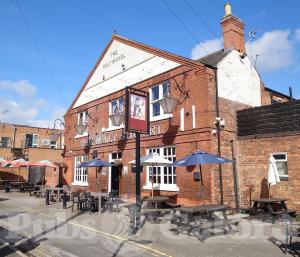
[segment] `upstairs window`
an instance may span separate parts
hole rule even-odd
[[[111,110],[110,114],[116,113],[118,109],[119,112],[122,112],[124,109],[123,102],[123,98],[121,98],[111,101]]]
[[[57,142],[55,141],[50,141],[50,148],[53,149],[57,148]]]
[[[11,146],[10,142],[10,138],[8,137],[1,137],[0,147],[6,148]]]
[[[158,101],[164,98],[167,93],[168,88],[169,84],[169,81],[166,81],[158,85],[154,86],[150,89],[150,119],[153,120],[159,119],[162,118],[169,117],[169,115],[164,114],[163,110]]]
[[[38,145],[38,137],[40,137],[36,134],[26,134],[25,139],[25,147],[37,147]]]
[[[276,161],[276,164],[278,172],[280,179],[288,178],[288,166],[287,153],[274,153],[273,156]]]

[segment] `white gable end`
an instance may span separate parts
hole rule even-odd
[[[231,51],[218,65],[218,90],[219,96],[229,100],[234,101],[251,106],[261,106],[261,93],[260,80],[259,76],[257,72],[251,63],[248,57],[246,57],[243,59],[240,58],[240,53],[236,51]]]
[[[127,45],[115,40],[112,43],[104,56],[87,83],[73,107],[74,108],[108,95],[132,85],[180,66],[180,64],[154,55],[149,53]]]

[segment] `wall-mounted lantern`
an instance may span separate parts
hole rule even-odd
[[[78,135],[83,135],[87,128],[87,124],[83,124],[82,120],[81,122],[80,120],[79,124],[76,125],[76,128]]]
[[[55,119],[53,127],[54,128],[50,131],[49,136],[51,141],[55,141],[56,142],[61,135],[63,133],[60,130],[56,129],[56,123],[59,122],[59,125],[65,127],[65,126],[64,122],[60,119]]]
[[[169,81],[168,85],[167,90],[163,98],[158,101],[164,112],[164,114],[172,114],[176,106],[182,103],[185,99],[189,98],[189,90],[188,92],[185,88],[185,80],[187,76],[187,74],[184,74],[184,78],[182,82],[180,84],[174,77],[170,78],[171,81],[172,79],[175,83],[174,82],[175,87],[176,85],[175,90],[178,90],[180,93],[179,99],[171,95],[171,89],[170,87],[171,85]]]
[[[76,126],[77,134],[79,135],[83,135],[86,131],[88,126],[88,122],[83,120],[84,119],[80,119],[77,125]],[[89,118],[95,122],[99,121],[98,120],[97,118],[93,118],[87,111],[86,114]]]
[[[164,114],[169,114],[173,113],[173,112],[175,108],[178,103],[178,99],[175,99],[177,98],[171,96],[170,91],[170,87],[168,84],[168,88],[165,97],[158,101],[158,102],[162,108],[164,112]]]

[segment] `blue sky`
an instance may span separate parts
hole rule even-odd
[[[220,20],[224,13],[223,8],[225,1],[214,0],[208,1],[186,0],[209,26],[209,28],[200,20],[184,1],[164,0],[192,33],[193,37],[186,31],[167,7],[162,0],[101,1],[57,0],[17,0],[28,23],[33,36],[41,51],[41,56],[19,11],[16,0],[0,0],[0,26],[1,30],[0,53],[0,120],[6,122],[24,123],[37,126],[51,126],[54,119],[62,116],[71,103],[101,53],[109,40],[114,30],[124,36],[183,56],[196,58],[204,54],[203,47],[209,52],[222,47]],[[233,13],[242,19],[246,25],[245,34],[248,41],[248,33],[253,25],[262,30],[253,42],[251,48],[253,60],[258,53],[257,66],[264,82],[267,86],[284,93],[288,93],[288,87],[292,85],[295,97],[300,97],[300,25],[299,18],[300,2],[296,0],[278,1],[253,1],[231,1]],[[45,66],[43,58],[46,60],[50,73]],[[248,42],[248,55],[250,55],[250,46]]]

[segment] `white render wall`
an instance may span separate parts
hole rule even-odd
[[[234,101],[251,106],[261,106],[261,96],[260,79],[258,74],[247,56],[243,59],[240,58],[240,53],[234,50],[232,50],[218,65],[218,74],[217,72],[218,80],[218,85],[219,97]]]
[[[180,66],[180,64],[154,55],[127,45],[115,40],[112,43],[105,55],[95,70],[93,74],[87,83],[84,89],[74,105],[73,108],[80,106],[113,93],[126,87],[137,83]],[[124,66],[125,70],[122,70]]]

